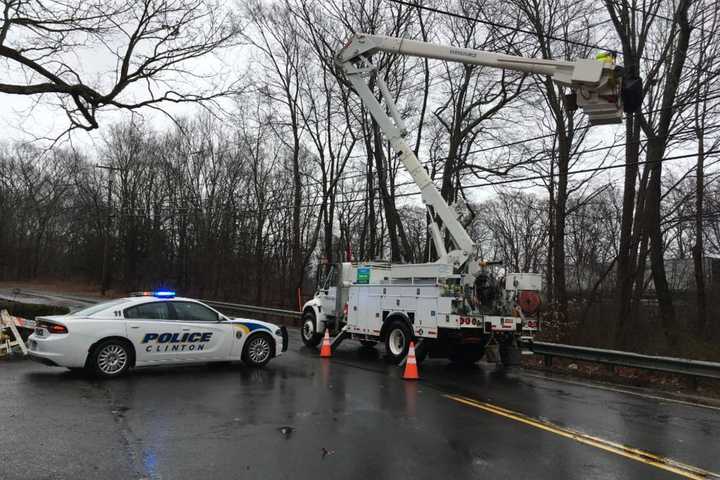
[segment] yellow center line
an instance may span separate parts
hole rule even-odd
[[[520,413],[491,404],[465,397],[445,394],[445,397],[457,402],[483,410],[487,412],[502,416],[539,429],[609,452],[673,473],[683,477],[695,480],[720,479],[720,475],[667,458],[661,457],[648,452],[596,437],[532,418]]]

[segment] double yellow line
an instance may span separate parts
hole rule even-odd
[[[491,404],[465,397],[445,394],[445,397],[457,402],[525,424],[575,441],[584,444],[670,472],[689,479],[697,480],[720,479],[720,475],[667,458],[662,457],[637,449],[565,428],[546,422],[531,418],[523,414],[516,412]]]

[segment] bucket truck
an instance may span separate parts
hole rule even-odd
[[[633,112],[642,102],[641,80],[626,78],[622,68],[611,63],[588,59],[565,61],[527,58],[377,35],[357,34],[336,55],[335,62],[374,119],[418,187],[431,219],[429,230],[438,258],[435,262],[416,264],[394,264],[387,262],[345,262],[332,266],[314,297],[304,305],[301,336],[306,345],[316,348],[326,328],[335,336],[334,347],[345,338],[359,340],[365,345],[384,343],[387,356],[398,363],[406,356],[410,340],[418,342],[417,354],[419,361],[426,355],[467,363],[479,361],[489,345],[497,345],[503,364],[517,363],[521,346],[540,328],[541,275],[534,273],[506,273],[503,279],[495,275],[491,264],[478,257],[478,249],[459,219],[459,215],[443,198],[405,139],[407,130],[388,88],[371,59],[373,54],[383,52],[544,75],[570,91],[566,99],[567,109],[583,108],[591,125],[621,123],[624,112]],[[368,81],[373,77],[384,106],[372,91]]]

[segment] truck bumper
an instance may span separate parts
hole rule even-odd
[[[478,329],[485,333],[502,332],[519,332],[530,335],[534,332],[538,330],[539,322],[537,319],[523,319],[519,317],[507,316],[483,315],[472,316],[456,315],[453,314],[448,316],[450,321],[445,325],[440,326],[446,328],[471,329]]]

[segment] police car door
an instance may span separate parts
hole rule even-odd
[[[234,337],[233,326],[215,311],[202,304],[196,302],[180,300],[176,300],[168,303],[172,311],[171,315],[182,328],[183,335],[179,338],[188,344],[178,352],[181,361],[200,361],[227,360],[230,355]]]
[[[128,337],[135,347],[136,355],[136,361],[137,365],[160,362],[176,362],[176,352],[171,348],[173,336],[182,334],[181,327],[177,322],[171,319],[171,311],[168,307],[168,301],[158,300],[133,306],[125,309],[124,314]]]

